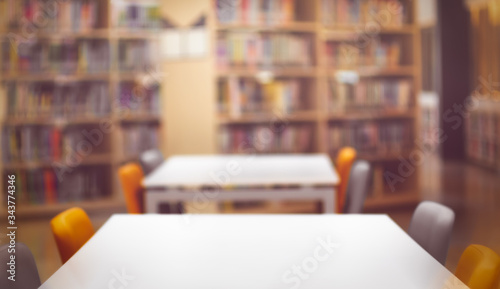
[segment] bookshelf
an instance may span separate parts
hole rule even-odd
[[[500,168],[500,163],[499,148],[500,143],[498,138],[500,115],[500,58],[498,55],[498,50],[500,46],[500,39],[498,35],[500,24],[500,19],[497,7],[499,2],[495,0],[486,0],[482,1],[467,1],[471,18],[471,29],[472,73],[471,78],[473,90],[470,96],[475,99],[475,105],[468,107],[469,111],[469,117],[465,119],[466,125],[466,152],[468,160],[473,163],[486,168],[497,170]]]
[[[374,210],[401,205],[413,204],[419,201],[418,169],[391,193],[384,179],[384,171],[396,173],[402,158],[407,158],[416,147],[415,141],[418,137],[418,96],[421,84],[420,35],[416,21],[417,1],[325,0],[304,1],[300,0],[234,0],[230,1],[212,0],[216,17],[215,32],[216,92],[218,139],[219,153],[308,153],[316,152],[327,153],[334,159],[339,148],[345,145],[356,146],[360,158],[369,160],[374,168],[374,189],[365,206]],[[265,138],[266,129],[277,123],[285,128],[272,133],[272,137]],[[299,212],[312,204],[305,204],[303,209],[295,208]]]
[[[159,42],[158,32],[161,28],[160,1],[112,0],[75,0],[58,2],[58,13],[50,14],[52,7],[45,7],[49,2],[37,0],[21,1],[0,0],[0,74],[2,106],[2,132],[0,138],[2,142],[2,178],[7,174],[16,174],[18,187],[17,216],[53,215],[76,204],[88,210],[122,209],[124,204],[116,173],[119,166],[128,161],[136,160],[141,151],[160,147],[162,121],[159,109],[162,96],[161,83],[142,82],[156,67],[159,56],[158,46]],[[27,35],[25,23],[19,20],[24,18],[30,23],[36,23]],[[11,39],[24,39],[19,46],[12,45]]]

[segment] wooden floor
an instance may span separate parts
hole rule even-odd
[[[500,253],[500,180],[497,173],[467,164],[447,162],[443,163],[435,158],[429,158],[423,163],[421,177],[421,191],[423,199],[439,201],[451,207],[456,213],[457,217],[447,263],[448,270],[454,271],[462,251],[471,243],[476,243],[488,246]],[[18,241],[24,242],[33,250],[39,269],[42,281],[46,281],[61,265],[57,251],[50,230],[48,218],[37,220],[23,220],[19,221]],[[388,213],[404,230],[408,226],[414,207],[407,207],[381,212]],[[107,212],[90,216],[97,230],[113,212]],[[0,241],[5,242],[5,236]]]

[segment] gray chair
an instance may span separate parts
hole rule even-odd
[[[358,160],[353,163],[350,172],[349,179],[346,191],[346,198],[344,206],[343,212],[349,214],[359,214],[363,212],[364,203],[370,189],[371,185],[372,176],[371,171],[371,167],[370,163],[364,160]]]
[[[424,201],[419,204],[414,213],[407,233],[422,247],[439,262],[443,265],[445,265],[453,227],[455,216],[454,212],[449,208],[438,203],[428,201]]]
[[[148,175],[149,174],[161,164],[163,163],[164,159],[163,155],[159,150],[153,149],[154,150],[150,150],[143,152],[140,156],[139,161],[144,173],[144,175]]]
[[[2,245],[0,248],[0,288],[23,289],[35,289],[41,287],[41,283],[34,258],[28,247],[22,243],[16,243],[15,248],[15,283],[7,278],[11,275],[7,270],[10,270],[10,265],[6,264],[10,262],[10,257],[12,254],[8,251],[9,247],[9,244]]]

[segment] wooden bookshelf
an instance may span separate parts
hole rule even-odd
[[[311,65],[301,67],[280,65],[260,67],[240,65],[221,67],[218,60],[220,51],[216,44],[216,103],[220,104],[221,95],[218,84],[232,78],[253,80],[259,83],[263,77],[267,81],[285,81],[291,79],[296,79],[307,87],[299,93],[308,108],[281,113],[288,126],[312,124],[312,152],[329,153],[335,159],[329,144],[329,128],[334,125],[364,122],[380,124],[387,122],[408,122],[411,129],[411,140],[418,139],[418,105],[417,96],[420,91],[420,41],[416,19],[417,3],[413,1],[404,1],[404,15],[401,23],[380,26],[375,36],[380,43],[397,43],[399,56],[397,65],[358,65],[347,67],[330,64],[326,49],[327,43],[353,43],[366,29],[366,23],[362,21],[355,23],[327,23],[325,16],[328,12],[323,5],[327,0],[293,0],[294,11],[289,15],[282,16],[288,21],[255,21],[255,12],[242,10],[236,5],[229,5],[236,10],[228,12],[229,18],[215,20],[215,42],[231,34],[252,33],[252,35],[303,35],[304,39],[310,39],[310,49]],[[404,109],[395,109],[386,107],[339,111],[330,111],[329,81],[339,72],[356,73],[359,82],[370,81],[385,81],[406,80],[410,85],[411,89],[408,95],[408,107]],[[360,151],[359,158],[366,159],[372,163],[374,168],[375,187],[371,197],[366,202],[366,209],[379,209],[419,202],[418,168],[402,188],[398,187],[395,193],[390,193],[384,185],[383,173],[388,170],[396,173],[400,158],[407,158],[411,152],[417,148],[413,141],[406,147],[384,153],[377,152],[367,153]],[[250,112],[234,115],[230,113],[217,111],[216,125],[221,128],[242,126],[246,127],[261,126],[272,119],[273,115],[265,112]],[[241,209],[240,212],[273,211],[269,204],[262,208]],[[286,208],[273,206],[274,210],[292,212],[294,206]],[[230,18],[239,13],[248,19],[244,21],[238,21],[238,17]],[[218,15],[218,1],[214,0],[215,15]],[[265,11],[261,17],[265,20],[272,11]],[[303,209],[295,208],[299,211],[309,211],[306,204]],[[232,106],[225,102],[221,107]]]
[[[316,28],[316,22],[289,22],[287,23],[282,23],[274,25],[272,24],[262,24],[258,25],[246,24],[221,24],[217,26],[217,31],[249,31],[270,32],[275,31],[280,32],[284,31],[295,32],[315,32]]]
[[[158,103],[144,104],[137,110],[129,108],[120,95],[127,93],[126,88],[119,85],[126,82],[133,88],[143,88],[141,82],[142,76],[150,72],[143,69],[121,70],[120,50],[130,49],[131,41],[144,42],[147,47],[159,44],[160,19],[153,19],[151,15],[159,17],[162,1],[149,1],[145,4],[138,0],[129,0],[124,3],[137,5],[132,9],[149,9],[156,13],[141,13],[149,18],[140,17],[135,24],[122,17],[114,18],[123,21],[118,24],[113,22],[114,13],[120,12],[113,8],[114,0],[91,0],[85,2],[90,12],[95,14],[87,19],[79,18],[80,22],[64,15],[75,1],[66,1],[57,7],[59,12],[56,17],[48,19],[48,24],[30,34],[30,41],[48,45],[70,42],[80,46],[79,41],[105,41],[108,46],[109,58],[99,60],[108,62],[108,68],[101,71],[80,71],[80,56],[85,62],[85,69],[89,66],[90,58],[83,58],[81,46],[76,55],[78,59],[77,68],[70,72],[61,70],[61,66],[53,65],[49,57],[43,59],[40,71],[21,70],[19,60],[8,55],[8,68],[4,71],[5,53],[4,49],[14,49],[10,46],[0,45],[0,107],[5,108],[0,115],[2,130],[0,140],[5,141],[4,128],[42,127],[61,131],[61,138],[70,130],[99,129],[103,122],[113,127],[109,133],[103,132],[103,140],[93,147],[92,153],[82,155],[76,167],[70,169],[86,171],[98,170],[102,175],[97,174],[99,190],[103,196],[96,196],[91,192],[84,192],[84,197],[73,200],[69,197],[55,202],[39,196],[40,192],[47,194],[46,175],[42,183],[31,183],[31,193],[23,187],[22,198],[17,205],[17,216],[35,217],[41,215],[52,216],[72,206],[79,206],[88,211],[101,210],[112,210],[123,211],[125,206],[116,173],[119,166],[125,162],[137,160],[138,152],[127,152],[126,128],[135,128],[140,131],[141,126],[150,126],[153,133],[156,129],[158,142],[155,147],[160,146],[161,137],[160,130],[163,124],[159,109],[162,96],[161,82],[155,96]],[[41,112],[43,108],[34,108],[27,112],[21,108],[27,104],[9,103],[10,96],[6,88],[9,83],[13,83],[18,87],[20,83],[27,86],[45,86],[51,89],[51,104],[46,112]],[[59,104],[63,109],[55,107],[55,88],[79,85],[85,86],[91,83],[104,83],[106,88],[96,96],[94,91],[85,95],[85,108],[89,113],[74,114],[68,109],[70,105],[66,102]],[[36,157],[28,160],[20,159],[0,162],[3,179],[6,173],[15,173],[25,176],[32,171],[44,173],[53,169],[56,163],[66,164],[65,156],[62,152],[60,157],[40,160]],[[0,0],[0,6],[5,7],[11,3],[21,6],[13,10],[0,11],[0,28],[0,43],[6,42],[11,35],[23,36],[23,31],[16,22],[27,15],[20,2],[14,1]],[[101,97],[107,104],[107,112],[101,115],[95,114],[93,101],[99,102]],[[158,64],[159,55],[152,55],[151,66]],[[66,92],[67,99],[71,97],[71,92],[80,93],[77,86],[75,91]],[[8,15],[9,11],[17,11],[18,15]],[[37,200],[27,200],[35,195]],[[117,102],[124,106],[118,108]],[[12,112],[13,107],[20,110]],[[136,59],[129,62],[141,62]],[[154,106],[158,111],[150,110]],[[144,56],[151,51],[144,51]]]

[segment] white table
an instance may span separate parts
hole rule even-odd
[[[210,201],[272,201],[295,200],[318,200],[322,201],[324,213],[334,213],[335,187],[339,182],[339,177],[334,169],[328,156],[323,154],[308,155],[213,155],[191,156],[175,156],[170,158],[143,180],[143,184],[146,189],[146,203],[145,209],[147,213],[158,213],[160,203],[190,202],[194,204]]]
[[[398,289],[446,289],[467,288],[447,270],[416,243],[386,215],[195,215],[114,215],[76,254],[42,285],[41,289],[97,289],[101,288],[140,289],[161,289],[165,288],[186,289],[202,288],[213,289],[227,288],[250,289],[272,288],[277,289],[304,288],[315,289],[349,288]]]

